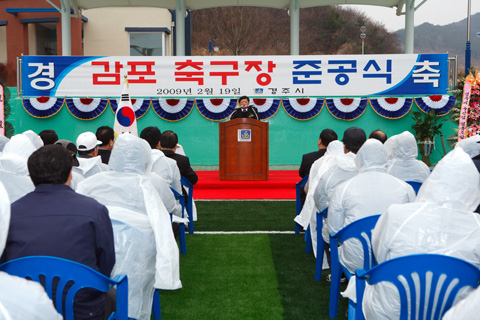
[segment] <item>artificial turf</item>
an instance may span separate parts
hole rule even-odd
[[[322,281],[314,282],[314,270],[315,260],[313,254],[305,254],[304,234],[187,234],[187,254],[180,257],[180,269],[183,288],[175,291],[160,291],[162,319],[199,319],[233,319],[328,319],[328,309],[330,284],[324,280],[328,271],[323,271]],[[195,231],[294,231],[295,202],[290,201],[197,201],[198,220],[195,224]],[[346,303],[345,299],[340,299],[339,319],[345,318]]]
[[[196,201],[198,220],[194,225],[196,231],[294,231],[295,201]]]

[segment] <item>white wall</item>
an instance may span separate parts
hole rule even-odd
[[[83,24],[84,34],[84,56],[130,56],[129,41],[129,33],[124,29],[127,27],[144,27],[167,28],[173,32],[171,25],[172,17],[168,9],[144,7],[132,7],[126,8],[112,7],[85,10],[81,13],[88,18],[88,22]],[[169,51],[172,47],[172,33],[167,38]],[[172,54],[170,50],[169,55]]]

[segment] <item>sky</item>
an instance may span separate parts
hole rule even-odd
[[[435,25],[445,25],[465,19],[467,15],[468,0],[427,0],[415,13],[415,26],[428,22]],[[356,5],[346,6],[347,7],[351,7],[363,12],[369,17],[376,21],[383,23],[387,29],[387,30],[392,32],[404,28],[405,22],[405,16],[396,16],[396,8],[391,8],[375,6]],[[471,15],[480,11],[480,0],[471,0]],[[475,37],[476,33],[480,31],[480,30],[472,30],[471,37]],[[415,2],[417,6],[423,1],[417,0]],[[368,25],[367,27],[367,34],[368,32]]]

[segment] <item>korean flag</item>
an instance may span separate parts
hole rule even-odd
[[[127,77],[125,75],[125,78],[121,96],[121,100],[116,111],[115,118],[114,128],[115,138],[120,135],[127,132],[136,136],[138,136],[137,126],[135,113],[133,109],[129,94],[129,89]]]

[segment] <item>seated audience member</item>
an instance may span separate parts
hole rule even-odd
[[[191,182],[192,184],[196,184],[198,180],[198,176],[192,168],[188,157],[181,155],[176,153],[176,150],[178,142],[178,136],[172,131],[164,131],[161,135],[160,142],[160,146],[162,151],[167,157],[172,159],[176,161],[181,175]]]
[[[2,135],[0,135],[0,155],[3,150],[5,146],[8,142],[10,139]]]
[[[2,261],[7,261],[23,257],[41,255],[58,257],[78,262],[97,270],[108,277],[115,263],[115,253],[111,223],[106,207],[92,199],[76,193],[69,186],[71,179],[72,162],[71,157],[67,150],[58,145],[48,145],[34,152],[28,159],[28,171],[35,187],[34,191],[19,199],[11,205],[12,216],[5,250],[2,257]],[[74,311],[77,319],[102,319],[106,309],[105,294],[92,289],[83,289],[75,296]]]
[[[383,144],[387,141],[387,137],[388,138],[386,133],[378,129],[371,132],[368,138],[370,139],[374,139],[378,140]]]
[[[160,145],[161,150],[167,157],[172,159],[176,161],[181,175],[184,177],[194,185],[198,182],[198,177],[193,169],[190,164],[189,158],[180,154],[176,153],[178,145],[178,138],[176,134],[172,131],[164,131],[161,136]],[[192,202],[192,217],[193,221],[197,221],[197,212],[194,200]],[[186,197],[185,205],[189,204],[188,203],[188,191],[182,187],[182,192]]]
[[[134,228],[142,230],[144,237],[153,237],[151,241],[155,246],[148,256],[157,256],[153,262],[145,261],[136,261],[135,255],[137,251],[146,249],[140,239],[131,239],[127,242],[118,240],[125,235],[117,228],[115,238],[119,245],[116,246],[117,262],[116,272],[125,272],[128,276],[133,275],[140,280],[129,284],[129,315],[136,318],[140,314],[148,314],[151,310],[154,288],[169,290],[181,288],[181,283],[179,277],[179,251],[172,230],[169,214],[150,177],[146,175],[151,158],[151,149],[146,141],[130,134],[126,133],[117,137],[109,162],[110,171],[97,174],[80,182],[78,192],[92,197],[108,207],[112,218],[127,225],[130,232]],[[139,262],[144,270],[140,272],[137,267]]]
[[[49,130],[51,129],[47,130],[44,130],[39,133],[39,135],[44,145],[49,145],[54,144],[57,140],[58,142],[58,137],[57,133],[53,130]]]
[[[109,160],[111,152],[112,149],[115,141],[113,128],[112,128],[108,126],[102,126],[97,129],[96,134],[97,139],[102,142],[101,143],[98,147],[98,156],[99,154],[102,160],[102,163],[107,164]]]
[[[14,202],[28,193],[34,190],[34,186],[28,175],[27,161],[29,157],[36,149],[30,139],[24,134],[19,134],[12,137],[5,147],[0,157],[0,180],[9,192],[9,198],[10,202]]]
[[[240,97],[238,102],[239,106],[239,108],[235,109],[231,116],[230,115],[230,120],[236,119],[239,118],[248,118],[258,120],[260,120],[259,113],[258,115],[258,110],[255,106],[251,106],[249,97],[245,96],[241,96],[243,97]]]
[[[151,149],[151,171],[156,173],[169,183],[170,186],[180,193],[182,192],[181,183],[181,178],[179,169],[176,161],[166,156],[160,149],[160,140],[161,134],[160,130],[156,127],[148,127],[143,129],[139,137],[143,139],[150,145]]]
[[[79,156],[78,159],[79,163],[79,167],[74,167],[74,171],[79,173],[85,178],[89,177],[100,172],[108,171],[108,166],[102,163],[101,158],[98,154],[98,145],[101,144],[101,141],[97,140],[96,135],[91,132],[84,132],[77,137],[76,143]]]
[[[340,154],[344,154],[344,146],[342,142],[336,140],[329,143],[327,150],[323,156],[314,162],[310,170],[308,184],[304,187],[307,194],[305,203],[300,213],[294,220],[302,226],[306,230],[311,220],[311,216],[315,214],[317,210],[316,210],[314,198],[314,194],[320,178],[335,162],[335,157]]]
[[[18,277],[10,275],[4,272],[0,272],[0,288],[4,288],[0,292],[0,303],[11,317],[12,320],[16,319],[29,320],[63,320],[62,316],[56,312],[53,303],[47,295],[44,288],[37,282],[31,281]],[[4,252],[10,221],[10,204],[7,192],[0,181],[0,255]],[[1,318],[6,320],[8,318]]]
[[[456,148],[445,156],[437,165],[420,189],[415,202],[411,203],[393,205],[381,216],[372,233],[372,248],[378,263],[395,258],[408,255],[429,253],[447,255],[462,259],[480,267],[480,216],[473,212],[480,201],[480,176],[469,156],[461,148]],[[366,319],[399,319],[399,298],[397,290],[392,285],[384,284],[378,284],[373,286],[367,286],[365,291],[363,308]]]
[[[369,139],[362,146],[355,157],[355,161],[359,174],[336,187],[329,202],[327,225],[328,233],[337,232],[349,224],[359,219],[374,215],[383,214],[390,205],[411,202],[415,200],[415,193],[412,187],[403,181],[387,173],[387,154],[381,142],[375,139]],[[339,260],[352,274],[357,269],[363,269],[363,251],[360,241],[353,239],[342,244],[339,249]]]
[[[317,186],[314,192],[314,199],[318,213],[329,207],[329,200],[336,186],[345,181],[355,176],[358,172],[354,161],[356,154],[366,140],[366,135],[363,129],[356,127],[351,127],[346,129],[343,136],[344,150],[344,154],[337,155],[332,165],[320,178]],[[312,244],[314,248],[314,252],[316,255],[316,215],[312,215],[310,223],[310,229],[312,233]],[[322,231],[324,238],[328,238],[326,226],[325,224]]]
[[[415,138],[412,133],[406,131],[391,138],[392,142],[386,144],[391,152],[391,157],[387,172],[392,175],[404,181],[411,181],[423,183],[430,173],[430,170],[424,162],[417,160],[418,152],[417,144]]]
[[[476,135],[462,140],[458,142],[455,146],[455,148],[461,148],[470,156],[476,167],[479,172],[480,172],[480,135]]]
[[[309,174],[311,167],[313,163],[324,155],[330,142],[338,139],[337,134],[333,130],[329,129],[324,129],[321,133],[317,143],[318,147],[318,151],[311,152],[303,155],[301,163],[299,170],[299,174],[302,179]],[[302,205],[305,201],[306,194],[305,190],[301,189],[300,194]]]
[[[72,165],[73,167],[77,167],[79,166],[79,162],[76,156],[77,152],[77,149],[74,143],[68,140],[61,139],[54,143],[56,145],[60,145],[64,148],[70,153],[72,161]],[[72,178],[70,186],[73,190],[76,190],[76,188],[79,182],[83,180],[84,178],[81,174],[77,172],[72,170]]]

